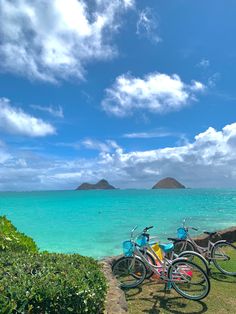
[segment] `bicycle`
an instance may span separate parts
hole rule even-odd
[[[200,300],[206,297],[210,290],[210,282],[208,276],[202,268],[196,264],[187,260],[186,258],[176,258],[172,260],[166,257],[168,253],[172,252],[174,247],[173,243],[163,244],[159,244],[163,254],[162,260],[154,251],[149,243],[149,234],[147,231],[153,227],[150,227],[146,227],[138,237],[134,238],[134,232],[137,227],[132,229],[130,240],[123,242],[124,256],[115,261],[112,267],[113,273],[120,283],[121,288],[125,289],[134,288],[141,284],[146,278],[147,269],[151,269],[154,274],[158,275],[161,280],[165,282],[165,288],[169,290],[172,286],[175,290],[175,291],[185,298],[192,300]],[[156,263],[152,263],[151,255],[159,262]]]
[[[209,265],[213,263],[216,268],[222,273],[226,275],[236,276],[236,246],[229,242],[225,240],[219,240],[216,242],[211,241],[214,236],[218,234],[218,232],[210,232],[206,231],[203,233],[209,235],[208,245],[205,247],[198,245],[191,237],[189,233],[189,229],[196,231],[200,230],[197,228],[188,226],[187,228],[185,225],[185,219],[183,222],[183,227],[177,228],[177,232],[178,238],[167,238],[172,241],[174,245],[174,251],[177,255],[185,251],[193,251],[197,252],[201,255],[208,261]]]

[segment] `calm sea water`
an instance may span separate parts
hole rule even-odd
[[[51,252],[78,253],[98,258],[121,253],[121,244],[123,240],[127,239],[133,226],[138,225],[140,230],[145,226],[154,225],[152,235],[157,235],[160,240],[165,241],[168,236],[175,236],[177,227],[181,225],[183,218],[187,217],[189,225],[198,227],[202,230],[213,230],[225,228],[236,224],[236,190],[185,189],[187,190],[123,190],[101,191],[69,191],[5,193],[0,193],[0,215],[6,215],[18,229],[34,239],[41,250],[47,250]]]

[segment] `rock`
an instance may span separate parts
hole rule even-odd
[[[236,226],[234,227],[233,227],[218,231],[216,235],[214,235],[211,239],[208,235],[204,234],[198,236],[193,238],[196,243],[201,246],[207,246],[208,244],[209,239],[213,242],[215,242],[222,239],[232,243],[236,241]]]
[[[166,177],[168,178],[165,178],[156,183],[152,188],[153,189],[181,189],[186,187],[183,185],[175,179],[170,177]]]
[[[115,189],[115,187],[111,185],[104,179],[103,179],[99,181],[95,184],[87,183],[83,183],[75,190],[108,190]]]

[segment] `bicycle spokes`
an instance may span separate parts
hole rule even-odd
[[[209,290],[210,283],[208,278],[204,271],[198,266],[193,263],[189,262],[185,262],[175,261],[171,266],[169,274],[169,278],[172,283],[173,288],[179,293],[186,298],[194,300],[199,300],[203,298],[208,294]]]

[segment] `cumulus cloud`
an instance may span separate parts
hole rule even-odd
[[[8,133],[13,134],[26,136],[33,137],[40,137],[55,134],[56,132],[55,128],[50,124],[38,118],[36,118],[26,113],[21,109],[12,106],[9,99],[4,98],[0,98],[0,129]]]
[[[79,159],[69,160],[53,157],[48,158],[35,152],[18,151],[15,155],[11,152],[0,163],[0,189],[15,189],[19,190],[40,189],[52,189],[69,188],[73,189],[80,183],[84,181],[89,181],[94,182],[101,178],[106,178],[113,184],[122,188],[149,188],[158,180],[166,176],[171,176],[175,177],[181,181],[187,186],[192,187],[236,187],[236,122],[223,127],[221,131],[211,127],[203,132],[196,135],[193,141],[181,146],[169,147],[144,151],[137,151],[125,152],[120,147],[109,152],[105,150],[99,152],[98,157],[87,159]],[[2,155],[3,149],[0,148],[0,160]]]
[[[147,7],[139,13],[138,20],[136,26],[136,33],[138,36],[145,37],[149,39],[155,43],[157,43],[161,41],[161,39],[157,33],[159,24],[157,16],[154,13],[151,8]]]
[[[108,113],[121,117],[127,116],[132,114],[134,110],[145,110],[156,113],[163,113],[178,110],[185,106],[193,100],[196,100],[196,94],[204,90],[205,86],[201,82],[193,81],[189,84],[184,83],[179,76],[175,74],[171,76],[159,73],[151,73],[141,78],[137,78],[127,74],[122,75],[116,78],[115,82],[111,87],[106,89],[106,94],[102,104],[103,109]]]
[[[95,0],[91,2],[80,0],[56,0],[50,1],[44,0],[40,1],[18,0],[8,1],[0,1],[0,38],[1,36],[0,48],[1,70],[15,73],[33,79],[55,82],[61,79],[67,79],[71,77],[75,77],[83,80],[86,63],[92,60],[104,60],[112,57],[116,54],[116,50],[111,44],[110,39],[110,34],[118,29],[119,25],[119,18],[120,13],[134,6],[134,1],[130,0]]]
[[[52,115],[53,116],[60,118],[63,118],[64,116],[63,110],[61,106],[56,107],[50,106],[33,105],[31,105],[31,108],[42,111],[46,112]]]

